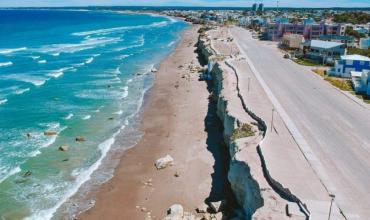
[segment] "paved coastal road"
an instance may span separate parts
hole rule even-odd
[[[253,39],[248,31],[240,28],[232,28],[231,32],[234,38],[249,58],[268,86],[299,130],[310,146],[312,150],[322,163],[323,167],[335,189],[336,201],[345,214],[351,219],[369,219],[370,213],[370,109],[358,104],[318,77],[307,68],[296,64],[290,60],[284,59],[276,47],[267,42],[261,42]]]

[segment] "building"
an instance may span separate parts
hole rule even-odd
[[[325,24],[325,35],[331,35],[344,36],[344,34],[343,29],[345,32],[344,25],[342,29],[342,25],[338,24]]]
[[[331,35],[330,35],[323,35],[319,37],[319,40],[335,42],[342,43],[346,45],[346,47],[354,47],[355,45],[355,41],[354,37],[350,36]]]
[[[370,70],[363,70],[362,72],[352,71],[351,72],[351,79],[354,89],[357,94],[365,94],[370,97]]]
[[[345,50],[345,45],[342,43],[333,42],[317,40],[312,40],[306,42],[302,44],[301,48],[303,49],[303,53],[306,58],[316,61],[320,63],[334,63],[334,60],[345,54],[346,48]]]
[[[252,6],[252,11],[256,12],[257,11],[257,7],[258,7],[257,3],[254,3]]]
[[[264,10],[264,5],[265,4],[261,3],[258,5],[258,7],[257,11],[259,12],[263,12]]]
[[[297,34],[285,34],[282,39],[281,46],[285,48],[294,49],[299,49],[301,45],[304,41],[304,39],[303,35]]]
[[[320,36],[324,34],[325,30],[325,25],[323,24],[313,24],[306,26],[305,37],[307,39],[319,39]]]
[[[239,25],[245,27],[251,24],[251,20],[250,17],[241,17],[239,20]]]
[[[359,55],[344,55],[346,56],[341,56],[340,60],[336,60],[334,68],[330,69],[328,72],[329,75],[333,75],[333,76],[350,78],[351,76],[351,71],[357,72],[361,72],[364,70],[370,70],[370,58],[365,56]]]
[[[274,20],[276,23],[285,24],[289,24],[289,19],[284,17],[277,17],[279,18],[275,18]]]
[[[282,25],[283,37],[286,34],[293,34],[304,35],[305,33],[305,28],[306,26],[302,24],[293,24],[290,23]]]
[[[304,19],[303,24],[306,25],[310,25],[315,23],[315,20],[311,18],[306,18],[308,19]]]
[[[361,38],[359,42],[359,48],[362,49],[369,49],[370,47],[370,38]]]
[[[282,36],[283,32],[283,26],[278,23],[270,23],[266,24],[266,25],[264,29],[263,38],[263,39],[267,40],[276,41],[280,40]]]
[[[335,25],[331,24],[329,25],[322,23],[318,24],[316,23],[312,23],[311,20],[301,23],[290,23],[286,22],[286,19],[282,18],[278,18],[273,22],[269,22],[266,26],[265,33],[266,39],[275,41],[280,39],[286,34],[296,34],[303,35],[306,40],[315,39],[320,39],[320,37],[324,35],[337,36],[341,36],[341,25]],[[350,41],[350,39],[346,39],[345,37],[342,39]],[[331,38],[335,40],[335,37]]]
[[[363,27],[360,27],[356,28],[353,30],[361,34],[367,35],[369,32],[369,30]]]

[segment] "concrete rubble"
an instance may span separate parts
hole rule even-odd
[[[159,171],[159,169],[163,169],[169,166],[173,166],[174,164],[174,160],[170,155],[166,155],[165,157],[160,158],[155,161],[155,166]]]

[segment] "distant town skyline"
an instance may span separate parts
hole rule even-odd
[[[88,0],[66,0],[62,1],[56,0],[38,0],[37,2],[33,0],[2,0],[0,3],[0,7],[50,7],[73,6],[199,6],[242,7],[250,7],[254,3],[263,3],[267,7],[276,7],[276,0],[255,1],[253,0]],[[368,0],[324,0],[320,1],[306,0],[279,0],[279,6],[282,7],[370,7],[370,4]]]

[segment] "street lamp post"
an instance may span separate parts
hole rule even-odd
[[[272,112],[271,123],[271,133],[273,129],[274,113],[274,110],[276,109],[272,108]]]

